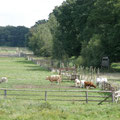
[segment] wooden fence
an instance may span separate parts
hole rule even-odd
[[[101,88],[102,90],[111,91],[116,91],[120,89],[120,88],[119,84],[116,84],[107,82],[103,82]]]
[[[120,95],[120,90],[118,91],[116,91],[115,94],[115,102],[117,103],[119,99]]]
[[[43,91],[37,90],[27,90],[11,89],[0,89],[0,96],[7,99],[13,99],[11,98],[19,99],[36,100],[53,101],[77,101],[82,102],[80,101],[88,103],[89,102],[99,102],[101,104],[103,102],[114,102],[114,92],[108,91],[87,90],[47,90]]]
[[[18,53],[13,54],[9,53],[10,54],[0,54],[0,57],[20,57],[20,54]]]

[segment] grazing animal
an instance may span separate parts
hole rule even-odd
[[[96,88],[96,87],[92,82],[86,81],[84,82],[85,86],[85,89],[88,85],[88,87],[92,87]]]
[[[51,82],[55,81],[58,82],[58,85],[61,81],[61,75],[50,75],[52,76],[48,76],[47,75],[46,80],[49,80]]]
[[[107,78],[96,78],[96,82],[97,86],[100,86],[103,82],[107,82],[108,81]]]
[[[85,83],[84,85],[85,80],[81,80],[80,83],[81,81],[81,87],[84,88]]]
[[[0,83],[4,82],[8,82],[8,81],[7,77],[2,77],[0,81]]]
[[[79,79],[75,79],[75,85],[77,88],[77,84],[80,88],[80,80]]]

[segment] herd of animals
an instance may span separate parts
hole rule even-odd
[[[103,84],[101,83],[108,82],[107,78],[103,77],[99,78],[101,77],[97,78],[96,79],[96,85],[92,82],[91,81],[79,80],[77,77],[74,81],[75,85],[75,87],[79,87],[78,86],[82,88],[92,88],[90,87],[96,88],[96,86],[99,86]],[[50,75],[52,76],[48,76],[47,75],[46,80],[49,80],[51,82],[55,82],[55,81],[59,84],[60,84],[62,80],[62,76],[60,75]]]
[[[98,77],[100,78],[96,78],[96,85],[92,82],[91,81],[81,80],[80,81],[77,77],[74,81],[75,87],[88,88],[92,88],[90,87],[96,88],[96,86],[100,86],[102,83],[107,82],[108,82],[107,78],[100,77],[102,78]],[[50,75],[52,76],[48,76],[47,75],[46,80],[48,80],[52,83],[53,82],[58,82],[56,83],[60,84],[62,80],[62,76],[60,75]],[[3,77],[0,79],[0,83],[5,82],[9,81],[8,80],[7,77]]]

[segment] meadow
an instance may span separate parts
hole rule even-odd
[[[120,107],[120,103],[116,104],[117,103],[105,103],[101,105],[97,105],[96,103],[90,101],[87,105],[85,102],[81,102],[69,101],[70,102],[64,101],[47,101],[47,102],[39,100],[25,99],[16,99],[15,97],[5,98],[1,96],[0,99],[0,120],[66,120],[115,120],[119,120],[120,118],[120,113],[119,115]],[[1,58],[0,59],[0,77],[4,76],[8,77],[8,83],[2,83],[0,84],[0,88],[15,89],[19,89],[19,90],[23,89],[36,90],[78,90],[81,88],[77,88],[73,87],[75,82],[71,81],[64,81],[59,85],[55,83],[51,84],[49,81],[45,80],[46,76],[51,75],[52,73],[30,61],[28,61],[24,58],[18,58],[12,57],[6,58],[8,57],[3,57]],[[31,97],[34,98],[35,96]]]

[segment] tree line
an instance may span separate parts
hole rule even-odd
[[[29,47],[33,50],[36,55],[50,57],[60,60],[75,59],[76,64],[80,65],[93,66],[99,66],[101,63],[101,58],[105,56],[107,56],[110,58],[110,62],[118,62],[120,59],[120,4],[120,0],[67,0],[63,2],[61,6],[59,6],[55,7],[52,13],[50,13],[49,18],[48,20],[41,20],[37,22],[36,23],[30,30],[29,43]]]
[[[18,26],[16,27],[12,26],[8,26],[4,27],[0,26],[0,46],[4,46],[19,47],[25,47],[27,44],[27,35],[29,32],[29,28],[22,26]]]
[[[24,43],[33,51],[35,55],[40,56],[47,57],[51,57],[51,59],[55,59],[64,61],[69,60],[74,60],[74,61],[76,65],[93,66],[100,66],[102,57],[107,56],[110,58],[110,62],[119,62],[120,58],[120,4],[120,0],[66,0],[60,6],[56,6],[53,11],[53,12],[49,14],[49,16],[48,20],[40,20],[35,23],[35,25],[30,28],[29,31],[26,36],[27,36],[26,42],[26,44],[24,40]],[[14,44],[10,42],[9,41],[5,43],[14,46]],[[20,42],[21,41],[22,43],[22,40],[19,41],[19,38],[15,39]],[[21,46],[21,43],[16,44]],[[10,39],[11,37],[12,36],[8,37]],[[2,40],[1,37],[0,40]]]

